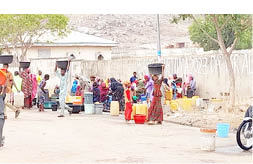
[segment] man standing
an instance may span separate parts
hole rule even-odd
[[[61,72],[57,71],[57,65],[55,66],[55,70],[56,76],[60,78],[60,86],[59,101],[61,110],[61,114],[57,117],[64,117],[64,112],[65,108],[69,109],[69,113],[71,114],[72,112],[71,108],[70,108],[65,104],[65,100],[67,95],[67,89],[68,83],[67,83],[69,75],[69,71],[70,61],[69,59],[68,64],[66,69],[62,69],[61,67]]]
[[[133,76],[130,78],[130,82],[133,83],[134,81],[138,79],[136,75],[138,74],[135,72],[133,72]]]
[[[14,101],[14,94],[12,90],[13,84],[14,86],[19,93],[20,91],[17,87],[13,77],[12,73],[8,71],[8,69],[9,65],[7,64],[3,64],[3,68],[6,69],[6,93],[5,106],[7,106],[9,108],[15,112],[15,118],[17,118],[19,116],[20,112],[20,110],[14,106],[13,107]],[[7,119],[6,112],[6,107],[5,108],[5,116]]]

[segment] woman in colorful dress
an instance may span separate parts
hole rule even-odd
[[[164,77],[164,65],[162,65],[162,76],[160,80],[158,76],[159,75],[153,75],[154,87],[153,94],[153,98],[150,106],[148,112],[148,123],[152,125],[153,124],[162,124],[163,118],[163,112],[161,100],[162,95],[161,88]]]
[[[32,102],[34,102],[35,105],[36,103],[36,99],[35,98],[37,93],[38,85],[37,78],[35,74],[30,74],[30,75],[32,82],[32,93],[31,98]]]
[[[21,69],[20,71],[20,75],[22,79],[22,91],[24,94],[24,108],[30,109],[32,106],[32,88],[33,90],[32,85],[32,80],[30,76],[30,70],[27,68],[25,69],[21,72]]]
[[[130,82],[126,82],[124,83],[125,89],[125,119],[127,122],[131,120],[132,107],[132,103],[131,100],[132,102],[131,92],[131,88],[130,90],[131,86],[131,83]]]
[[[144,76],[145,82],[145,91],[148,104],[152,101],[153,97],[154,82],[153,81],[150,76],[146,75]]]
[[[95,83],[94,81],[93,86],[93,103],[100,102],[100,91],[98,87],[99,87],[96,81]]]
[[[122,84],[117,81],[116,80],[115,78],[111,78],[110,81],[111,84],[110,87],[112,94],[112,101],[118,101],[119,103],[119,107],[120,111],[124,111],[125,106],[124,93],[124,88]]]
[[[44,104],[46,97],[46,91],[44,89],[46,85],[46,81],[49,80],[49,76],[47,73],[44,77],[44,78],[41,82],[39,86],[39,97],[38,95],[39,99],[39,110],[40,112],[44,112]]]

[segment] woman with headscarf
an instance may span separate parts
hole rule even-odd
[[[38,87],[37,76],[34,74],[30,74],[30,75],[32,82],[32,91],[31,100],[33,101],[36,96]],[[36,100],[35,103],[36,105]]]
[[[76,93],[78,85],[78,81],[75,79],[73,82],[71,89],[71,94],[73,97]]]
[[[146,85],[145,86],[146,95],[148,102],[151,102],[153,98],[153,94],[154,84],[153,80],[149,77],[151,76],[145,75],[144,77]]]
[[[117,81],[116,80],[115,78],[111,78],[110,80],[111,84],[110,87],[112,94],[112,101],[118,101],[119,103],[119,107],[120,111],[124,111],[125,106],[124,95],[124,88],[122,84]]]
[[[162,95],[161,88],[164,76],[164,65],[162,65],[162,76],[160,80],[158,76],[159,75],[153,75],[154,87],[153,94],[153,98],[150,106],[148,112],[148,118],[149,124],[161,124],[163,120],[163,112],[161,100]]]
[[[125,88],[125,119],[127,122],[131,120],[132,106],[132,105],[131,88],[130,90],[131,86],[130,80],[129,82],[125,82],[124,84]]]
[[[20,71],[20,75],[22,79],[22,84],[21,89],[24,94],[24,107],[28,109],[30,109],[32,106],[32,80],[30,76],[30,70],[28,68],[24,69],[21,73],[21,69]]]
[[[105,83],[103,82],[100,86],[100,102],[103,103],[107,100],[108,90],[108,88],[107,88]]]
[[[93,85],[93,103],[100,102],[100,90],[99,90],[97,82],[94,82]]]

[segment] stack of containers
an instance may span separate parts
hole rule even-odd
[[[95,114],[95,111],[93,101],[93,93],[91,92],[85,92],[84,97],[84,102],[85,110],[85,114]]]

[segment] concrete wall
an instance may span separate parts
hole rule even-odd
[[[190,73],[194,76],[197,82],[197,93],[202,97],[211,98],[213,97],[220,98],[220,92],[229,92],[229,78],[228,73],[225,62],[222,55],[216,54],[206,54],[204,55],[172,55],[162,58],[162,62],[165,63],[165,76],[167,77],[171,74],[175,73],[184,78],[185,79],[186,75]],[[82,73],[88,77],[91,75],[95,75],[104,78],[112,77],[119,78],[123,80],[128,80],[132,74],[133,70],[137,72],[139,77],[142,77],[146,74],[148,74],[148,70],[147,66],[148,64],[156,62],[157,58],[155,57],[147,57],[145,58],[138,58],[118,59],[107,61],[85,61],[82,66],[83,70]],[[236,78],[236,83],[237,101],[239,102],[247,100],[251,97],[253,97],[253,56],[252,51],[246,50],[242,51],[235,51],[231,58],[235,72]]]
[[[175,72],[179,76],[185,78],[188,73],[192,74],[195,78],[197,82],[197,92],[201,97],[210,98],[215,97],[221,99],[220,92],[229,92],[229,77],[225,62],[222,55],[215,53],[217,54],[191,55],[171,55],[162,58],[162,62],[165,63],[165,76],[167,77]],[[144,57],[140,58],[129,58],[109,60],[99,61],[77,60],[72,62],[71,67],[70,86],[75,75],[80,75],[87,78],[91,75],[95,75],[104,79],[106,78],[113,77],[123,80],[128,80],[132,76],[132,72],[136,71],[141,79],[146,74],[148,74],[148,69],[147,64],[154,63],[157,61],[157,57]],[[253,96],[253,56],[252,51],[246,50],[242,51],[235,51],[231,57],[236,77],[236,84],[237,102],[244,102]],[[51,75],[52,79],[54,79],[54,74],[53,72],[56,59],[34,59],[31,63],[31,70],[35,73],[40,70]],[[52,82],[54,86],[56,83]]]

